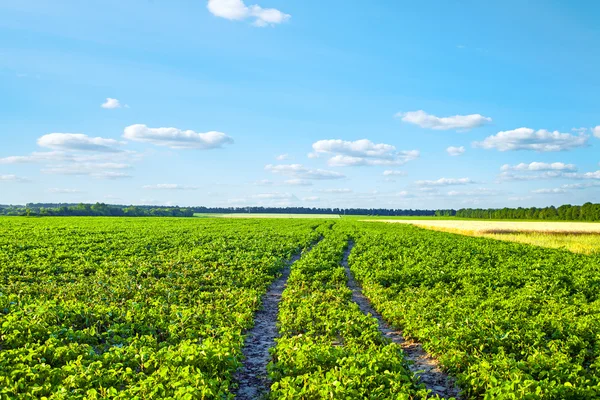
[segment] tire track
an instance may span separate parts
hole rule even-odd
[[[281,272],[281,276],[272,283],[261,300],[262,305],[255,315],[255,326],[248,331],[243,350],[244,359],[242,368],[235,373],[234,380],[240,384],[233,392],[237,399],[246,400],[260,399],[268,393],[270,383],[267,373],[267,365],[270,360],[269,349],[275,345],[275,338],[279,336],[276,324],[280,300],[290,274],[292,265],[301,258],[302,252],[296,254],[288,261]],[[308,253],[318,241],[307,249]]]
[[[364,295],[360,287],[354,278],[350,270],[348,263],[348,258],[354,246],[354,242],[350,240],[344,254],[342,265],[344,267],[348,280],[348,285],[352,292],[352,299],[359,307],[363,313],[370,314],[377,319],[380,332],[394,343],[398,344],[404,351],[406,359],[412,362],[410,369],[431,392],[434,395],[438,395],[443,398],[455,398],[460,399],[459,390],[454,384],[454,380],[445,373],[439,367],[438,362],[423,349],[420,343],[408,341],[403,336],[401,331],[394,330],[372,306],[370,302]]]

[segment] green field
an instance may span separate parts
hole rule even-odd
[[[206,218],[249,218],[267,219],[269,218],[274,219],[281,218],[288,219],[292,218],[309,219],[329,219],[333,218],[336,219],[341,217],[336,214],[298,214],[268,213],[231,213],[227,214],[209,213],[195,213],[193,217]]]
[[[415,372],[405,347],[382,336],[375,318],[362,312],[353,299],[341,261],[353,243],[348,266],[374,308],[391,326],[422,346],[457,383],[464,399],[589,399],[600,397],[600,256],[434,231],[408,225],[360,222],[354,219],[106,218],[71,217],[38,218],[0,217],[0,399],[26,398],[69,399],[212,399],[235,398],[238,386],[237,373],[244,368],[248,330],[252,328],[261,309],[261,300],[293,254],[303,254],[293,265],[279,304],[277,320],[260,322],[275,325],[280,337],[272,344],[265,397],[275,399],[339,399],[343,398],[408,399],[436,398],[423,372]]]

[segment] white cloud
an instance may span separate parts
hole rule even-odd
[[[212,131],[205,133],[198,133],[191,130],[183,130],[176,128],[150,128],[142,124],[137,124],[126,127],[124,131],[124,137],[130,140],[154,144],[160,146],[164,146],[176,149],[211,149],[220,148],[227,144],[233,144],[233,139],[222,132]]]
[[[267,179],[263,179],[255,182],[254,185],[259,186],[271,186],[275,183],[272,181]]]
[[[310,202],[319,201],[320,199],[319,197],[315,196],[308,196],[310,197],[306,197],[302,198],[303,201]]]
[[[507,199],[510,201],[522,201],[531,199],[531,196],[514,196]]]
[[[125,179],[131,178],[132,176],[128,174],[123,172],[107,171],[101,171],[99,172],[95,172],[90,174],[91,177],[98,179],[106,179],[110,180]]]
[[[580,183],[572,184],[567,184],[560,186],[564,189],[570,190],[572,189],[577,190],[581,190],[593,187],[597,187],[600,186],[600,182],[598,181],[593,181],[591,182]]]
[[[446,149],[447,153],[451,156],[459,156],[465,153],[465,147],[463,146],[457,147],[451,146]]]
[[[143,189],[150,190],[197,190],[201,188],[197,186],[184,185],[178,184],[156,184],[154,185],[147,185],[143,186]]]
[[[418,158],[420,154],[418,150],[402,151],[396,151],[395,146],[382,143],[376,144],[367,139],[363,139],[355,141],[345,141],[337,139],[338,140],[322,140],[315,142],[312,146],[315,154],[334,154],[327,163],[331,166],[355,166],[378,165],[401,165],[407,162]]]
[[[297,198],[292,194],[290,193],[272,192],[274,193],[264,193],[253,195],[252,198],[264,200],[292,200]]]
[[[102,176],[106,171],[104,170],[117,170],[132,169],[131,165],[123,163],[106,162],[104,163],[81,163],[75,162],[70,164],[58,165],[42,169],[41,172],[48,174],[73,175],[87,175]]]
[[[493,121],[491,118],[483,116],[479,114],[462,115],[458,115],[447,117],[439,117],[429,114],[422,110],[417,111],[405,112],[397,113],[396,116],[405,122],[417,125],[423,128],[427,128],[437,130],[449,130],[453,129],[458,130],[466,130],[482,126]]]
[[[269,164],[265,166],[265,170],[278,174],[289,176],[296,179],[319,180],[338,179],[345,178],[345,175],[337,172],[319,169],[309,169],[300,164],[293,164],[275,165]]]
[[[230,20],[237,20],[254,19],[253,25],[261,27],[283,23],[292,17],[276,9],[270,8],[265,9],[257,5],[246,6],[242,0],[208,0],[207,8],[213,15]]]
[[[539,194],[559,194],[568,192],[565,189],[561,188],[553,188],[551,189],[542,189],[532,190],[532,193]]]
[[[560,162],[549,163],[537,162],[531,162],[530,164],[522,163],[514,165],[505,164],[501,168],[502,171],[576,171],[577,169],[574,164],[567,164]]]
[[[593,134],[595,137],[600,138],[600,125],[595,127],[592,130]]]
[[[485,188],[476,188],[478,189],[467,191],[449,191],[446,195],[453,197],[471,197],[492,196],[497,196],[501,193],[493,189]]]
[[[114,109],[121,108],[122,106],[119,100],[114,98],[107,98],[105,102],[102,104],[101,105],[102,108],[107,109]]]
[[[27,156],[12,156],[0,158],[0,164],[11,164],[32,163],[51,162],[62,161],[66,161],[72,158],[65,153],[60,151],[53,151],[49,152],[34,152]]]
[[[48,192],[58,194],[71,194],[82,193],[82,191],[77,189],[67,189],[55,188],[52,188],[48,189]]]
[[[289,158],[289,154],[285,153],[287,154],[282,154],[277,156],[276,159],[276,160],[281,161],[287,160]]]
[[[121,152],[121,150],[117,148],[117,146],[123,144],[117,140],[98,137],[90,137],[84,134],[62,133],[50,133],[39,138],[37,142],[39,146],[56,150],[92,151],[99,152]]]
[[[351,190],[353,189],[345,188],[337,188],[333,189],[323,189],[319,191],[323,193],[338,194],[345,194],[354,192]]]
[[[408,174],[404,171],[394,170],[387,170],[383,172],[384,177],[385,176],[405,176]]]
[[[474,184],[476,182],[469,178],[441,178],[437,180],[422,180],[414,182],[419,186],[440,186],[461,185]]]
[[[284,184],[294,186],[310,186],[314,184],[308,180],[304,179],[290,179],[284,181]]]
[[[0,175],[0,182],[29,182],[29,179],[21,177],[12,174],[8,174],[6,175]]]
[[[498,132],[496,135],[490,136],[481,142],[473,142],[474,147],[489,149],[496,149],[500,151],[521,150],[532,150],[540,152],[545,152],[562,151],[586,146],[588,141],[588,136],[583,134],[575,135],[565,133],[561,133],[557,131],[551,132],[543,129],[536,131],[532,129],[523,127],[513,130]]]
[[[308,153],[307,156],[310,159],[314,159],[319,158],[320,155],[319,154],[315,152],[310,152],[312,153]]]

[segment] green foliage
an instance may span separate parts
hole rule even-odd
[[[249,221],[170,219],[120,219],[64,218],[45,219],[1,218],[0,223],[0,399],[17,398],[79,399],[113,398],[132,399],[167,398],[188,399],[231,398],[230,387],[233,372],[241,365],[243,332],[253,324],[253,316],[260,304],[260,299],[287,259],[295,252],[315,241],[319,235],[314,229],[322,222],[309,220],[279,221]]]
[[[426,350],[438,357],[443,366],[458,377],[459,384],[468,398],[503,399],[590,399],[600,397],[600,270],[598,257],[573,254],[569,252],[430,231],[410,226],[368,224],[357,236],[357,244],[350,260],[352,270],[365,289],[366,294],[385,318],[404,330],[405,334],[422,342]]]
[[[320,243],[309,253],[305,255],[294,265],[280,304],[279,323],[281,337],[272,351],[273,361],[269,366],[270,376],[273,381],[271,397],[275,399],[402,399],[427,398],[427,391],[417,384],[413,374],[409,371],[400,346],[386,342],[378,330],[377,322],[373,317],[364,315],[352,300],[344,270],[340,264],[349,237],[341,228],[347,225],[336,224]]]

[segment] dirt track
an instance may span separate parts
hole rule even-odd
[[[379,329],[382,334],[401,347],[405,354],[406,359],[412,362],[411,369],[420,379],[427,389],[443,398],[453,397],[459,398],[459,390],[454,384],[452,378],[440,370],[437,361],[424,351],[421,345],[418,343],[406,341],[401,332],[395,330],[387,324],[381,315],[372,306],[367,298],[363,295],[362,290],[354,278],[350,270],[348,263],[348,259],[354,244],[350,242],[343,259],[342,264],[345,269],[348,280],[348,285],[352,292],[352,300],[357,303],[363,313],[370,314],[378,320]]]

